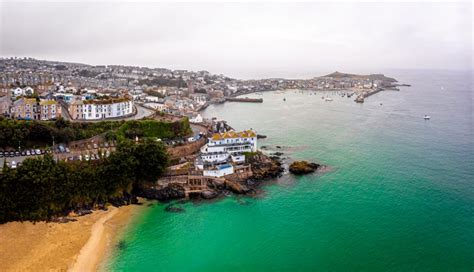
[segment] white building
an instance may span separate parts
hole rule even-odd
[[[232,164],[239,164],[245,162],[245,152],[257,152],[257,136],[255,132],[251,130],[246,130],[248,131],[236,132],[232,131],[223,133],[217,133],[208,139],[208,143],[201,148],[200,153],[195,163],[196,169],[203,170],[203,175],[206,176],[220,177],[224,175],[228,175],[234,173],[234,169]]]
[[[230,164],[225,164],[221,165],[218,165],[214,167],[206,169],[203,170],[203,175],[206,176],[216,177],[220,177],[234,173],[234,167]]]
[[[228,132],[214,134],[209,140],[207,144],[204,148],[203,152],[226,152],[230,153],[255,152],[257,151],[257,136],[255,132],[251,130],[246,130],[248,131],[236,132],[232,131]]]
[[[145,101],[150,102],[159,102],[160,100],[160,98],[156,96],[146,96],[145,99]]]
[[[109,98],[110,99],[91,100],[87,100],[77,99],[71,102],[68,109],[72,119],[93,120],[124,117],[133,113],[133,103],[130,99],[126,98],[119,98],[115,99]]]
[[[29,96],[34,94],[34,89],[28,86],[29,87],[22,88],[18,87],[11,90],[11,95],[14,99],[15,98],[19,96]]]
[[[189,122],[196,124],[202,123],[203,122],[203,118],[202,117],[199,113],[190,117],[189,118]]]
[[[229,153],[225,152],[209,152],[207,153],[202,153],[200,156],[201,160],[204,162],[211,163],[222,163],[227,161],[229,157]]]

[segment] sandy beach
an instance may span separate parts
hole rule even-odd
[[[111,207],[106,211],[96,211],[86,216],[76,217],[77,221],[65,223],[27,222],[10,222],[6,224],[0,225],[0,271],[92,271],[97,269],[101,261],[111,252],[117,241],[116,236],[129,224],[131,220],[144,206],[130,205],[117,208]]]

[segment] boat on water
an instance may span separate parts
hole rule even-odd
[[[333,99],[329,97],[327,97],[326,96],[325,101],[333,101]]]
[[[431,117],[429,115],[425,115],[424,118],[426,120],[430,120]]]
[[[283,101],[286,101],[286,98],[283,98]]]

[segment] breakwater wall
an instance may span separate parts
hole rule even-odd
[[[231,97],[227,97],[224,99],[228,102],[239,102],[256,103],[263,103],[263,99],[261,98],[243,98]]]

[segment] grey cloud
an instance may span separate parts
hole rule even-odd
[[[262,4],[240,3],[85,3],[44,2],[29,3],[2,2],[0,6],[1,11],[0,28],[0,56],[24,56],[82,62],[94,64],[121,64],[191,69],[203,69],[239,77],[280,76],[294,76],[314,74],[319,71],[342,70],[370,70],[376,72],[381,69],[400,68],[470,69],[472,64],[472,8],[470,3],[355,3],[268,3]]]

